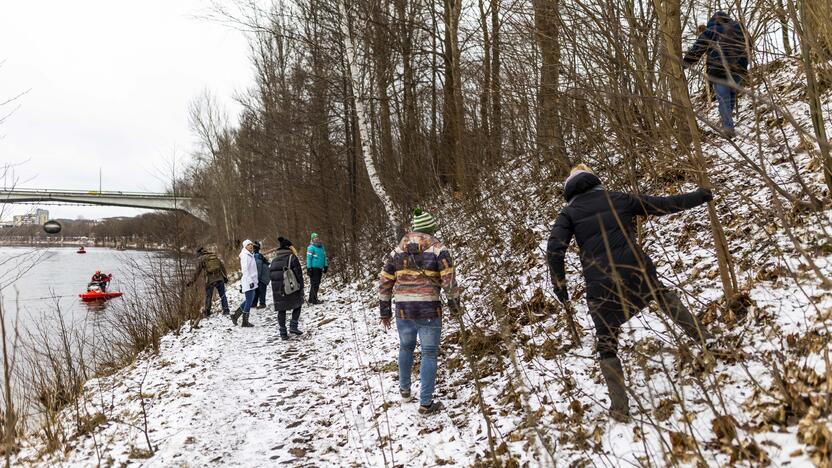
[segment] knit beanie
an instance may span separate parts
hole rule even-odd
[[[281,249],[286,249],[292,246],[293,245],[291,241],[282,237],[278,237],[278,242]]]
[[[437,230],[438,226],[434,218],[429,213],[425,212],[418,208],[414,210],[414,215],[412,223],[412,227],[413,231],[422,233],[433,234]]]

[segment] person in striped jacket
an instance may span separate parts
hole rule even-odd
[[[382,325],[388,330],[391,326],[393,316],[392,299],[396,302],[396,327],[399,335],[400,345],[398,360],[401,396],[404,401],[411,401],[411,372],[417,337],[421,347],[420,382],[420,406],[418,412],[424,415],[436,413],[442,409],[443,404],[433,400],[442,322],[441,290],[445,292],[450,310],[456,312],[459,308],[459,289],[456,283],[454,265],[450,252],[434,235],[438,227],[434,217],[418,208],[414,213],[412,232],[407,233],[389,256],[380,275],[379,298]]]

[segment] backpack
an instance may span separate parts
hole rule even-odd
[[[205,257],[203,261],[207,273],[212,274],[219,273],[222,269],[222,264],[219,258],[213,253],[208,253]]]
[[[291,261],[294,255],[290,255],[287,264],[283,269],[283,283],[284,295],[288,296],[300,290],[300,286],[298,281],[294,273],[291,268]]]

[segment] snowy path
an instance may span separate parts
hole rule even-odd
[[[394,332],[383,332],[375,319],[375,312],[356,302],[360,296],[356,291],[329,292],[326,305],[304,308],[300,323],[306,335],[282,342],[277,334],[276,312],[266,309],[252,312],[253,329],[234,328],[227,317],[214,315],[201,323],[199,328],[164,338],[158,355],[142,357],[132,366],[111,376],[88,382],[84,412],[91,417],[101,412],[107,420],[91,434],[79,435],[66,459],[57,454],[37,461],[46,465],[81,465],[137,463],[143,466],[313,466],[332,465],[375,466],[472,462],[483,435],[465,434],[459,427],[469,422],[465,403],[443,399],[450,407],[446,414],[425,418],[416,415],[417,403],[402,404],[398,396],[395,357],[398,343]],[[143,430],[142,399],[146,405],[148,435],[156,451],[150,459]],[[228,297],[233,305],[238,298],[233,291]],[[414,377],[414,390],[418,391],[418,372]],[[24,449],[23,458],[36,459]]]

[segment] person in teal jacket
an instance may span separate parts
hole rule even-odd
[[[325,249],[317,233],[312,233],[310,243],[307,249],[307,259],[306,263],[307,269],[307,273],[310,278],[310,284],[309,303],[314,305],[323,303],[318,298],[318,292],[323,275],[328,272],[328,261]]]

